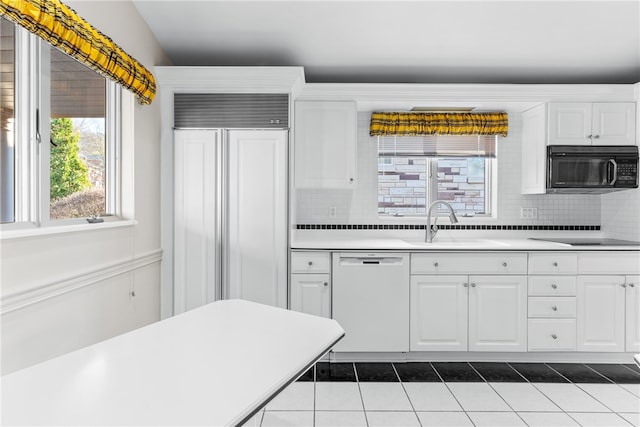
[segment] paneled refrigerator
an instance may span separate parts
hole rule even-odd
[[[213,129],[174,129],[174,315],[218,299],[239,298],[285,308],[287,303],[287,183],[288,129],[249,130]]]

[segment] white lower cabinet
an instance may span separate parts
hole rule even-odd
[[[331,301],[330,274],[291,274],[291,301],[290,308],[292,310],[327,318],[331,318]]]
[[[626,339],[625,339],[627,352],[632,352],[636,353],[640,352],[640,275],[636,275],[632,276],[626,276],[626,307],[625,311],[626,319]]]
[[[518,352],[527,350],[527,278],[523,276],[469,276],[469,282],[469,351],[495,351]]]
[[[331,318],[331,287],[330,264],[330,252],[301,252],[291,252],[290,306],[291,310],[297,311],[322,317]]]
[[[578,276],[577,297],[578,304],[577,311],[577,351],[620,352],[625,351],[625,276]]]
[[[527,341],[527,280],[525,276],[437,275],[413,275],[411,279],[411,300],[410,351],[526,351]]]

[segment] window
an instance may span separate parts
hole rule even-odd
[[[2,18],[2,156],[1,161],[2,175],[2,223],[31,223],[43,226],[55,223],[59,224],[92,216],[118,215],[119,205],[119,140],[120,91],[119,86],[23,29]],[[11,71],[14,78],[10,80],[5,72]]]
[[[495,136],[423,136],[419,137],[378,137],[378,211],[379,215],[408,216],[426,215],[428,207],[434,200],[442,200],[448,202],[459,216],[490,216],[492,205],[492,183],[495,170]],[[439,211],[445,213],[444,207],[438,207]],[[475,149],[475,155],[470,155]]]

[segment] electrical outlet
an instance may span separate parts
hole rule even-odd
[[[335,206],[331,206],[330,208],[329,206],[329,217],[332,218],[336,218],[337,212],[337,210]]]
[[[521,207],[521,211],[520,215],[521,219],[536,219],[537,217],[537,208],[527,208]]]

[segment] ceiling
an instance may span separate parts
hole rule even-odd
[[[426,0],[360,1],[328,0],[323,1],[167,0],[133,0],[136,6],[175,65],[244,66],[304,66],[306,82],[319,83],[630,83],[640,82],[640,0],[612,1],[535,1],[513,0],[491,1]]]

